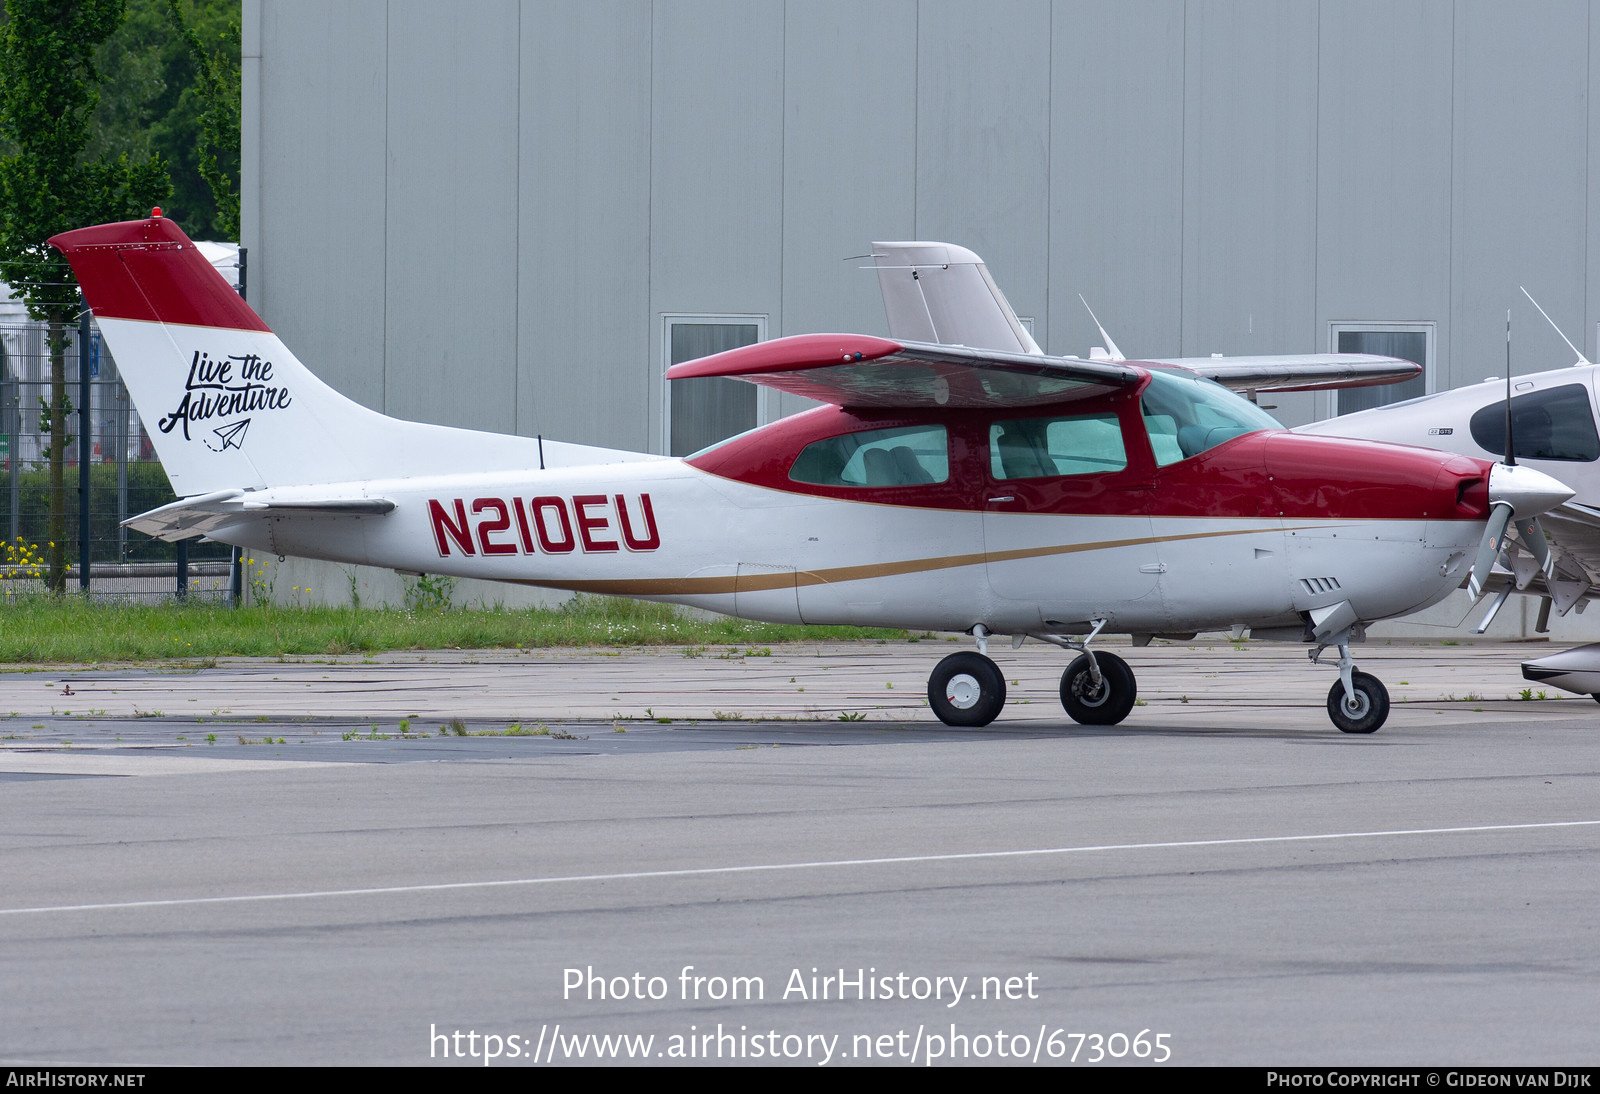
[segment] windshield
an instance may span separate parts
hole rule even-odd
[[[1165,466],[1197,455],[1237,436],[1264,429],[1283,429],[1282,425],[1259,407],[1215,382],[1193,374],[1152,370],[1152,380],[1142,396],[1142,412],[1158,467]]]

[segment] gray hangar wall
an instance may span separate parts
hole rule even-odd
[[[940,238],[975,248],[1050,353],[1084,353],[1095,340],[1080,291],[1131,355],[1326,351],[1340,326],[1403,326],[1431,336],[1430,386],[1444,388],[1503,371],[1503,315],[1525,283],[1577,341],[1593,347],[1588,287],[1600,256],[1596,187],[1597,6],[1578,0],[1512,6],[1493,0],[1132,0],[877,0],[483,0],[446,6],[417,0],[245,0],[244,224],[254,304],[306,361],[343,392],[392,415],[617,446],[666,450],[665,333],[673,317],[724,316],[752,323],[762,337],[829,329],[884,330],[874,278],[849,259],[875,238]],[[1564,364],[1571,356],[1524,305],[1517,369]],[[1333,410],[1331,395],[1283,397],[1279,414],[1294,423]]]

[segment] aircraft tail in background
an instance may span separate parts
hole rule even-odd
[[[1002,352],[1038,355],[1042,352],[988,272],[982,258],[967,248],[939,242],[874,242],[872,248],[891,338],[896,340],[959,345]]]

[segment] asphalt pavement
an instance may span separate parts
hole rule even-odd
[[[1600,892],[1600,705],[1525,688],[1516,663],[1548,648],[1523,644],[1370,644],[1356,654],[1396,698],[1388,725],[1370,738],[1338,734],[1323,709],[1335,673],[1292,646],[1225,642],[1119,649],[1138,673],[1141,703],[1121,727],[1083,728],[1065,719],[1054,693],[1067,656],[1046,647],[991,648],[1010,682],[1005,715],[983,731],[942,727],[925,706],[925,676],[938,657],[971,644],[929,641],[757,648],[442,653],[0,672],[0,1058],[6,1064],[462,1064],[522,1067],[568,1062],[1196,1064],[1596,1064],[1596,905]]]

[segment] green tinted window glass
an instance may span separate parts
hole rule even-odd
[[[854,433],[813,442],[802,451],[791,466],[790,477],[794,481],[821,485],[853,487],[885,487],[923,485],[947,482],[949,475],[947,431],[941,426],[916,426]]]
[[[1120,423],[1114,414],[1008,420],[993,423],[989,430],[991,473],[997,479],[1018,479],[1112,472],[1126,468],[1127,462]]]

